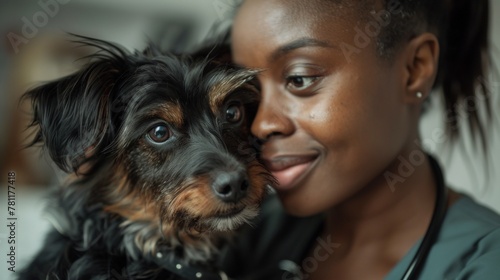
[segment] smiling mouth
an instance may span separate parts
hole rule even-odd
[[[312,168],[313,164],[319,156],[315,154],[313,155],[287,156],[281,156],[275,157],[269,160],[265,160],[266,165],[277,180],[279,184],[274,187],[278,190],[287,190],[291,189],[299,183],[309,172]]]

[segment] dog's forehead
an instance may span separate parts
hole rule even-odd
[[[154,117],[154,116],[159,117],[169,123],[177,127],[182,127],[184,123],[184,115],[181,108],[180,104],[178,102],[170,101],[166,101],[159,104],[149,111],[151,116]]]
[[[256,91],[255,87],[250,83],[255,77],[258,71],[223,65],[215,66],[204,63],[190,63],[181,59],[153,64],[149,64],[135,72],[135,81],[125,81],[133,85],[129,88],[132,94],[129,103],[129,107],[135,116],[143,119],[160,118],[178,127],[182,127],[186,122],[186,116],[193,120],[199,116],[208,115],[219,115],[229,95],[236,100],[240,95],[236,91],[241,89],[252,93]]]
[[[239,69],[233,72],[228,73],[224,73],[217,75],[212,79],[214,79],[209,87],[207,95],[209,104],[211,110],[214,114],[218,112],[224,103],[227,97],[236,90],[240,88],[250,90],[254,89],[247,83],[255,77],[255,71]]]

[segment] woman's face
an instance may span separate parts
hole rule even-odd
[[[385,182],[383,174],[410,142],[415,132],[411,110],[402,100],[405,83],[404,61],[396,56],[390,63],[377,56],[375,48],[375,38],[365,34],[371,42],[365,47],[355,40],[357,27],[363,31],[367,22],[359,20],[359,13],[347,7],[337,10],[318,6],[315,1],[251,0],[243,4],[235,20],[233,31],[233,57],[235,62],[243,66],[262,69],[259,79],[262,92],[262,100],[252,127],[252,132],[258,137],[265,140],[262,150],[262,156],[278,181],[276,189],[287,211],[294,215],[305,216],[321,212],[340,204],[355,196],[369,193],[370,187]]]

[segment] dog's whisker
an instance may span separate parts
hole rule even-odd
[[[214,231],[229,231],[234,230],[244,224],[249,222],[258,215],[258,210],[255,206],[250,206],[243,209],[240,213],[233,216],[227,217],[215,217],[207,219],[204,223]]]

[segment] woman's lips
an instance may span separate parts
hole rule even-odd
[[[318,155],[313,155],[289,156],[279,156],[268,159],[264,159],[267,166],[271,172],[278,182],[278,186],[276,186],[276,189],[281,190],[288,190],[293,188],[308,172],[311,168],[312,163],[314,162]]]

